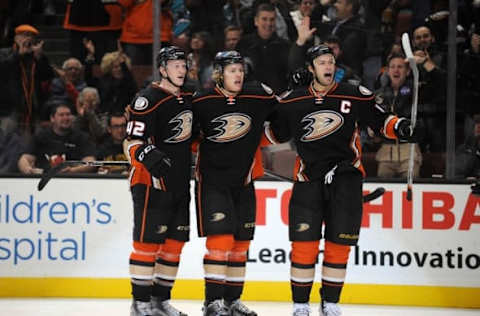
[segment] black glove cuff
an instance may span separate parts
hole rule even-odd
[[[163,162],[168,164],[170,160],[167,155],[158,149],[155,145],[151,144],[146,144],[139,146],[135,152],[135,158],[140,162],[145,165],[146,168],[151,172],[154,166],[158,164]]]

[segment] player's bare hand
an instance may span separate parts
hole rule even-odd
[[[92,56],[96,55],[95,54],[95,46],[92,40],[90,40],[86,38],[83,39],[83,44],[87,52],[87,55]]]
[[[40,58],[43,53],[43,49],[44,41],[42,40],[39,41],[32,44],[32,50],[35,58],[38,59]]]

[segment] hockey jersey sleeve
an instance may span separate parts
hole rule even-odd
[[[395,132],[396,123],[398,122],[399,118],[390,112],[386,111],[384,107],[376,103],[375,95],[368,89],[362,86],[358,86],[358,99],[361,104],[359,108],[360,124],[370,127],[377,135],[379,134],[390,139],[397,139],[397,136]]]
[[[133,100],[131,104],[127,108],[128,121],[127,126],[127,135],[126,140],[124,143],[124,152],[128,159],[133,165],[136,162],[135,155],[136,150],[141,146],[153,142],[154,131],[156,116],[156,109],[159,102],[155,102],[148,90],[142,90]]]

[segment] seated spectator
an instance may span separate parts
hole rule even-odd
[[[5,133],[3,129],[0,128],[0,174],[7,173],[11,173],[18,172],[17,162],[21,154],[25,149],[26,143],[26,137],[21,137],[18,133],[14,131],[9,133]]]
[[[343,81],[357,86],[361,83],[361,79],[359,75],[354,72],[354,70],[343,63],[342,60],[343,51],[341,47],[340,39],[335,36],[329,36],[324,42],[324,44],[331,48],[334,54],[335,58],[336,67],[335,76],[335,82],[339,82]]]
[[[189,66],[187,77],[190,80],[197,83],[197,88],[206,89],[214,86],[214,83],[212,79],[213,66],[212,62],[214,54],[213,44],[209,39],[211,36],[206,32],[197,32],[192,35],[190,46],[191,52],[187,55],[187,59]]]
[[[227,51],[231,50],[235,50],[238,48],[236,48],[242,36],[242,30],[240,27],[234,26],[229,26],[225,28],[224,33],[224,50]]]
[[[405,60],[405,56],[400,54],[395,54],[388,58],[386,72],[389,77],[389,85],[381,88],[375,92],[377,104],[381,105],[387,112],[391,112],[400,117],[411,117],[411,111],[413,87],[412,81],[406,79],[411,70]],[[403,177],[407,177],[410,152],[410,144],[396,140],[392,140],[384,139],[382,144],[376,155],[376,159],[378,162],[378,167],[377,176],[385,178]],[[415,143],[415,162],[413,176],[419,177],[420,166],[422,162],[422,156],[420,150],[419,145]]]
[[[102,59],[101,66],[102,76],[98,83],[98,87],[100,95],[101,103],[99,110],[100,113],[110,113],[119,112],[123,113],[127,104],[132,100],[138,90],[136,82],[131,71],[131,59],[122,52],[116,51],[118,52],[107,53]]]
[[[83,78],[83,65],[78,59],[74,58],[70,58],[65,60],[60,71],[58,68],[57,71],[59,77],[53,79],[51,85],[51,95],[50,99],[56,102],[61,102],[69,104],[75,104],[79,93],[88,85]]]
[[[0,50],[0,72],[3,76],[0,85],[0,128],[7,134],[16,131],[22,133],[33,133],[38,121],[47,117],[41,117],[44,111],[43,107],[48,95],[47,87],[50,81],[54,76],[54,72],[47,58],[43,53],[43,41],[39,41],[37,38],[39,31],[35,28],[29,25],[20,25],[15,30],[14,42],[12,48],[5,48]]]
[[[127,159],[124,153],[122,145],[124,139],[126,135],[126,128],[127,122],[123,112],[121,113],[114,113],[109,115],[108,120],[108,127],[107,125],[108,136],[104,142],[98,147],[97,153],[97,157],[99,160],[114,161],[126,161]],[[126,173],[128,169],[127,165],[122,166],[103,166],[98,169],[98,173]]]
[[[470,36],[470,48],[460,55],[460,60],[458,66],[458,76],[457,87],[463,87],[457,90],[459,101],[457,101],[457,109],[461,108],[465,114],[464,131],[465,138],[473,135],[474,116],[480,114],[480,109],[478,105],[478,101],[480,98],[480,30],[475,29]]]
[[[105,123],[101,122],[104,120],[98,115],[98,110],[100,103],[100,97],[97,89],[92,87],[86,87],[79,93],[76,104],[76,108],[77,114],[73,121],[73,129],[79,131],[87,132],[90,141],[95,144],[100,143],[104,139],[106,132]]]
[[[466,138],[464,143],[459,146],[456,151],[455,160],[455,175],[459,177],[466,178],[472,177],[479,178],[480,176],[480,117],[478,114],[475,118],[475,122],[474,126],[473,131],[470,136]]]
[[[50,118],[51,126],[41,130],[33,137],[30,143],[18,160],[18,169],[24,174],[39,174],[67,160],[72,160],[95,161],[95,148],[93,144],[88,141],[88,136],[82,132],[72,129],[73,120],[71,110],[66,104],[58,104],[52,107]],[[72,173],[91,172],[95,170],[95,167],[85,166],[74,166],[65,168],[60,172],[65,173]]]

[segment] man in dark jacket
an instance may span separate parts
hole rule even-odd
[[[45,88],[47,84],[54,76],[54,72],[42,50],[43,45],[43,41],[39,41],[35,38],[39,33],[37,29],[29,25],[20,25],[15,30],[15,35],[13,47],[0,50],[0,72],[4,76],[0,83],[0,122],[0,127],[7,133],[17,130],[30,133],[34,130],[36,122],[42,118],[43,111],[42,107],[46,98],[47,92]]]
[[[275,7],[267,3],[265,3],[258,6],[255,18],[255,25],[257,29],[255,33],[245,36],[239,43],[237,47],[241,54],[252,62],[253,66],[253,78],[270,86],[277,94],[283,92],[287,87],[288,59],[289,43],[275,35],[275,20],[276,16]]]

